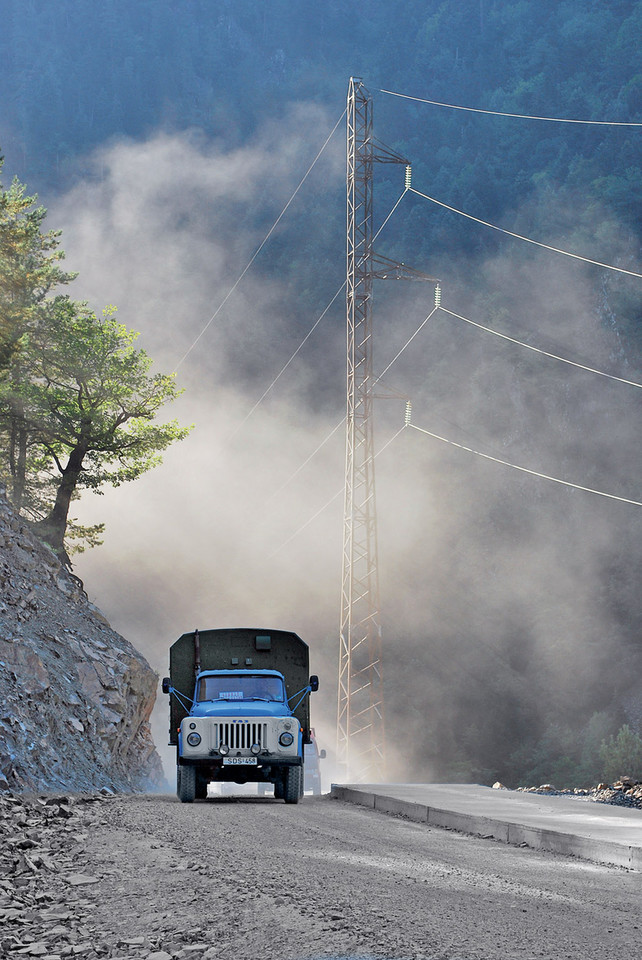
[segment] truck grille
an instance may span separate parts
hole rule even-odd
[[[267,747],[267,723],[242,722],[234,723],[225,722],[216,725],[216,735],[217,741],[214,746],[218,748],[221,744],[227,744],[230,749],[249,749],[255,743],[260,745],[262,749]]]

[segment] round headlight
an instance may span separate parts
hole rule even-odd
[[[201,743],[201,735],[195,732],[190,732],[187,736],[187,742],[190,746],[194,747]]]
[[[220,744],[219,748],[219,752],[222,756],[226,756],[229,752],[229,746],[225,744]]]
[[[261,747],[259,743],[253,743],[250,749],[252,754],[254,755],[258,755],[260,751]]]
[[[291,745],[294,741],[294,737],[292,733],[286,731],[281,734],[279,738],[279,742],[281,745],[286,747]]]

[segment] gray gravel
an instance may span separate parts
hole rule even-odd
[[[148,958],[154,960],[282,958],[286,960],[321,957],[416,958],[486,958],[601,958],[607,955],[639,956],[642,882],[639,874],[522,849],[391,818],[322,797],[307,797],[295,807],[269,799],[219,798],[184,806],[168,795],[90,799],[2,799],[0,822],[3,834],[0,891],[0,956]]]

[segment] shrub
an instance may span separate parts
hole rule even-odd
[[[642,739],[625,724],[621,727],[616,736],[610,736],[608,740],[603,741],[600,748],[600,757],[604,765],[604,775],[610,784],[622,776],[629,776],[642,781]]]

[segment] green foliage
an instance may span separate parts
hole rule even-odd
[[[73,519],[68,519],[67,524],[65,544],[65,549],[70,556],[83,552],[88,548],[99,546],[104,542],[101,538],[105,530],[105,524],[102,523],[89,526],[79,524]]]
[[[33,333],[25,350],[25,376],[12,390],[12,402],[20,401],[34,446],[50,463],[49,483],[53,494],[53,505],[41,524],[41,534],[58,548],[62,548],[72,498],[85,487],[98,492],[105,483],[115,486],[134,479],[161,462],[161,452],[189,432],[175,421],[159,424],[155,418],[163,406],[179,395],[173,376],[150,373],[151,360],[144,351],[135,349],[137,334],[115,320],[114,308],[107,308],[100,319],[83,304],[59,298],[55,304],[54,323]],[[34,477],[35,483],[41,483],[43,474],[42,469]]]
[[[515,776],[520,785],[537,785],[550,782],[559,787],[575,785],[578,747],[576,736],[569,725],[551,722],[541,736],[535,743],[521,746],[511,757],[511,766],[515,772]]]
[[[61,295],[47,296],[56,286],[74,279],[57,265],[64,255],[58,248],[59,232],[41,232],[45,213],[15,180],[10,189],[0,194],[0,475],[7,481],[14,506],[38,522],[41,535],[62,552],[66,534],[75,542],[71,552],[100,543],[103,526],[83,527],[69,521],[69,506],[83,488],[100,492],[105,483],[116,486],[136,478],[161,462],[161,453],[173,442],[190,432],[175,421],[160,424],[156,419],[162,408],[179,395],[173,375],[152,373],[149,355],[134,346],[138,335],[115,320],[115,308],[109,306],[99,318],[83,304]]]
[[[376,99],[377,136],[412,159],[415,186],[446,202],[511,228],[516,210],[522,213],[521,233],[557,241],[552,205],[540,201],[551,190],[558,209],[592,208],[594,216],[582,236],[597,259],[608,260],[609,250],[595,247],[595,219],[615,215],[640,239],[642,166],[637,129],[566,125],[483,116],[403,101],[378,94],[379,87],[447,103],[515,113],[594,120],[639,121],[642,116],[642,0],[598,4],[592,1],[459,0],[364,3],[348,16],[339,0],[293,7],[288,0],[247,0],[241,4],[192,4],[178,20],[173,0],[111,0],[82,0],[81,6],[68,0],[42,5],[5,0],[8,11],[0,36],[0,94],[15,155],[39,182],[59,189],[93,147],[121,136],[141,137],[168,123],[176,129],[201,130],[232,148],[291,102],[322,104],[336,117],[355,68],[355,42],[359,50],[359,72]],[[450,263],[459,255],[485,256],[501,242],[499,236],[416,200],[402,227],[401,258],[442,276],[441,256]],[[289,224],[285,250],[265,250],[266,267],[292,279],[308,273],[311,254],[316,264],[336,257],[335,238],[315,237],[313,253],[308,250],[311,216]],[[398,194],[400,181],[394,172],[378,171],[377,193],[387,211]],[[628,342],[642,343],[639,320],[625,313],[616,320],[626,327]],[[119,69],[96,72],[95,61],[110,61],[118,50]],[[327,195],[316,200],[320,209],[331,210]],[[326,293],[315,287],[312,294],[322,300]]]
[[[606,768],[604,741],[614,730],[616,725],[612,716],[603,710],[594,713],[583,727],[578,729],[566,723],[550,722],[539,738],[530,743],[522,744],[511,756],[511,766],[516,782],[521,785],[530,786],[551,783],[559,788],[591,787],[609,775]],[[611,734],[609,742],[614,742]]]
[[[46,212],[42,206],[36,206],[37,197],[26,195],[24,186],[15,178],[7,191],[0,186],[0,370],[5,369],[20,347],[21,340],[29,330],[33,330],[46,319],[48,305],[45,298],[54,287],[71,281],[75,275],[64,271],[59,265],[65,254],[59,248],[60,231],[41,232]]]
[[[100,319],[82,304],[66,300],[57,302],[56,323],[34,337],[30,347],[30,378],[21,388],[30,422],[37,426],[39,442],[53,458],[60,472],[74,451],[82,451],[82,464],[77,483],[78,487],[98,488],[107,482],[115,486],[133,479],[160,462],[160,453],[174,440],[185,436],[189,430],[178,427],[176,420],[164,425],[154,421],[162,406],[178,397],[174,376],[150,373],[152,361],[143,350],[134,349],[138,334],[116,321],[114,307],[107,307]]]
[[[604,762],[601,753],[601,745],[605,738],[610,735],[614,728],[615,723],[612,716],[603,710],[595,713],[591,716],[582,733],[581,743],[579,751],[579,766],[578,777],[576,785],[591,786],[601,781],[605,775]]]
[[[625,724],[619,730],[616,736],[611,735],[608,740],[604,740],[600,748],[600,757],[603,763],[605,778],[610,784],[622,776],[630,776],[636,779],[642,779],[642,738],[630,729],[629,725]]]

